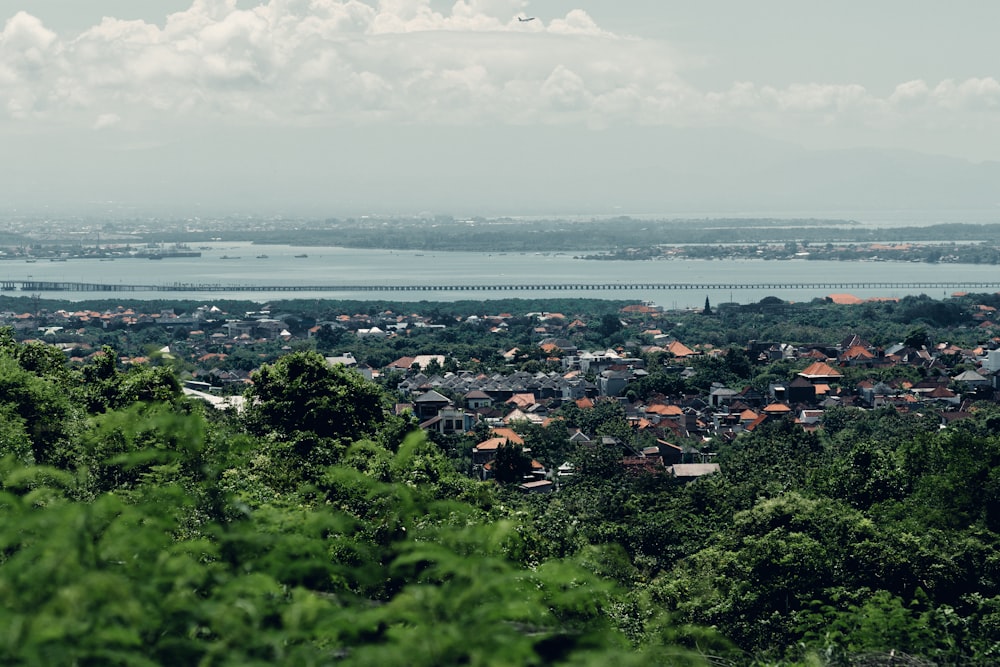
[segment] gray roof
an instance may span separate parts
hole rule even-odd
[[[676,477],[692,478],[714,473],[720,472],[720,466],[716,463],[699,463],[695,464],[674,464],[671,468],[672,474]]]
[[[414,399],[414,402],[420,403],[443,402],[449,402],[451,400],[436,391],[431,390]]]
[[[953,380],[961,382],[987,382],[987,378],[972,370],[968,370],[954,377]]]

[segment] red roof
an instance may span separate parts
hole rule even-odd
[[[856,345],[843,352],[842,358],[847,359],[872,359],[875,355],[862,346]]]
[[[815,362],[799,373],[799,375],[808,379],[815,378],[839,378],[843,375],[824,362]]]
[[[682,357],[691,356],[695,354],[693,350],[678,341],[673,341],[668,345],[666,349],[677,357]]]
[[[524,443],[523,439],[512,429],[505,427],[500,427],[492,429],[492,434],[497,437],[505,439],[510,442],[517,444],[523,445]]]
[[[498,437],[493,437],[476,445],[475,449],[480,452],[487,451],[496,451],[500,446],[505,444],[508,442],[506,438]]]
[[[681,408],[675,405],[654,404],[647,407],[645,411],[649,414],[656,414],[666,416],[679,416],[683,414],[683,412]]]
[[[846,305],[855,305],[863,303],[863,300],[851,294],[830,294],[827,298],[835,304]]]

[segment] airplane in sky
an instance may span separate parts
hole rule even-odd
[[[517,17],[519,22],[529,22],[535,20],[536,17],[519,17],[521,16]]]

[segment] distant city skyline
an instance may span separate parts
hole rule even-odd
[[[860,210],[972,210],[988,221],[1000,203],[1000,66],[993,32],[1000,23],[1000,5],[981,0],[949,6],[927,0],[821,5],[797,1],[688,3],[675,1],[523,0],[267,0],[89,0],[0,0],[0,214],[23,211],[113,215],[283,214],[332,216],[365,213],[578,214]]]

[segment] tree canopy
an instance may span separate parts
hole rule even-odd
[[[1000,654],[1000,411],[990,401],[971,404],[966,418],[941,429],[935,415],[914,410],[828,408],[817,430],[806,431],[793,420],[774,419],[738,437],[696,443],[714,455],[721,471],[687,483],[662,472],[625,469],[623,457],[647,444],[624,403],[608,400],[584,409],[571,400],[550,414],[549,425],[519,426],[525,445],[502,447],[494,463],[498,483],[471,476],[471,442],[459,435],[429,439],[410,417],[394,417],[386,389],[308,349],[289,352],[255,370],[241,410],[219,410],[185,397],[171,365],[124,365],[111,346],[72,366],[54,346],[15,342],[10,331],[0,330],[0,628],[0,660],[3,664],[624,665],[859,665],[906,659],[912,664],[991,664]],[[788,360],[765,364],[728,345],[724,353],[684,363],[691,370],[681,375],[665,352],[630,389],[632,397],[679,396],[717,381],[749,386],[792,377],[797,369]],[[872,317],[868,330],[893,340],[927,344],[938,321],[956,315],[916,299],[882,307],[881,315],[921,315],[916,325]],[[722,305],[684,323],[720,340],[776,326],[762,310],[737,312]],[[837,332],[863,316],[823,304],[805,314],[789,308],[783,325],[808,337],[824,327]],[[523,494],[516,486],[533,458],[552,468],[568,461],[570,475],[553,477],[555,493]],[[634,335],[614,316],[594,318],[582,341],[602,327],[624,340]],[[449,343],[468,352],[482,331],[470,324]],[[579,447],[568,440],[571,428],[595,438]],[[534,351],[520,363],[550,363]],[[529,337],[532,323],[510,320]],[[379,354],[401,351],[384,342]]]

